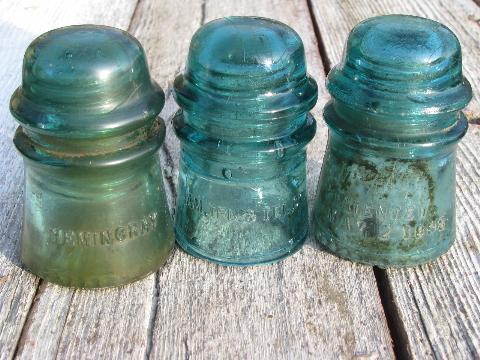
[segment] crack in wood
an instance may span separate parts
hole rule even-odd
[[[145,354],[145,359],[150,359],[151,355],[152,348],[153,342],[153,333],[155,326],[156,319],[158,311],[159,296],[160,292],[159,285],[159,271],[155,272],[154,283],[151,311],[147,331],[147,342]],[[171,260],[171,254],[170,257]]]
[[[39,278],[38,282],[37,282],[34,294],[31,299],[30,306],[25,317],[25,320],[21,327],[20,335],[19,336],[13,352],[11,356],[12,359],[16,357],[17,353],[19,353],[23,347],[23,346],[25,342],[26,333],[26,329],[28,329],[30,321],[31,321],[31,316],[30,316],[33,311],[34,306],[35,304],[35,300],[39,292],[39,290],[40,284],[43,280]],[[18,282],[16,285],[15,292],[18,286]]]
[[[173,175],[173,171],[175,168],[173,158],[167,144],[164,144],[161,149],[164,155],[165,161],[164,168],[168,168],[168,171],[164,171],[164,177],[167,182],[173,201],[175,201],[177,197],[177,195],[174,176]],[[172,211],[175,210],[173,206]]]
[[[23,325],[15,348],[12,355],[12,359],[17,357],[17,354],[20,353],[24,345],[25,341],[26,334],[29,327],[30,322],[31,324],[32,315],[34,312],[34,310],[36,299],[40,291],[39,290],[44,280],[43,279],[39,279],[36,289],[31,302],[30,307],[25,318],[26,319],[24,325]]]
[[[133,25],[135,20],[137,16],[138,9],[140,8],[140,2],[141,4],[142,0],[137,0],[137,1],[134,8],[129,24],[127,28],[127,32],[128,32],[132,33]]]
[[[317,20],[314,14],[312,0],[304,0],[306,1],[311,21],[317,41],[319,53],[320,53],[320,57],[326,76],[330,72],[331,66],[330,60],[327,54],[326,46],[321,33],[318,25]]]
[[[379,295],[385,315],[393,345],[394,354],[397,359],[402,360],[411,358],[408,345],[407,334],[394,303],[392,290],[387,275],[385,271],[376,267],[373,267],[373,271],[376,281]],[[316,17],[313,8],[312,0],[305,0],[307,4],[308,10],[317,40],[320,56],[324,69],[326,77],[327,76],[332,66]]]
[[[201,12],[200,25],[201,25],[205,24],[206,14],[206,0],[203,0],[201,4]]]
[[[183,341],[185,353],[185,357],[184,358],[185,360],[189,360],[190,358],[190,352],[188,344],[188,339],[186,336]]]
[[[395,304],[393,293],[386,271],[377,267],[373,267],[373,270],[377,284],[379,294],[387,321],[387,323],[393,343],[393,348],[396,359],[401,360],[406,360],[412,358],[408,344],[408,339],[406,330],[398,312],[398,308]]]

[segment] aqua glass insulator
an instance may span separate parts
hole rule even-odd
[[[317,190],[314,215],[315,237],[329,252],[350,260],[382,267],[417,265],[433,260],[448,250],[455,238],[455,147],[467,130],[467,121],[461,111],[471,99],[472,93],[469,83],[462,75],[461,48],[456,36],[444,25],[424,18],[400,15],[374,17],[358,24],[350,33],[341,63],[333,68],[328,76],[327,87],[333,99],[324,107],[324,117],[329,129],[329,141]]]
[[[176,133],[181,141],[181,153],[175,228],[177,240],[181,247],[193,255],[224,265],[249,265],[272,262],[288,256],[301,247],[308,233],[307,199],[305,174],[306,146],[315,134],[316,122],[308,112],[317,101],[317,85],[306,73],[304,49],[300,36],[287,26],[274,20],[255,17],[229,17],[210,22],[199,29],[192,38],[185,72],[174,79],[175,97],[181,109],[175,116],[173,121]]]
[[[110,27],[84,25],[61,28],[45,33],[33,41],[27,49],[24,57],[22,85],[13,94],[10,105],[11,112],[20,125],[15,135],[14,143],[24,158],[25,170],[25,198],[21,258],[26,267],[35,274],[49,281],[66,286],[88,288],[107,287],[125,284],[141,278],[154,271],[164,263],[174,243],[173,226],[167,206],[157,151],[164,140],[165,127],[158,115],[164,104],[164,92],[150,77],[144,52],[138,41],[126,32]]]

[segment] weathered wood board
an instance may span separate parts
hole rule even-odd
[[[275,265],[246,268],[221,267],[193,258],[177,248],[164,268],[142,281],[116,289],[89,291],[62,288],[38,279],[21,268],[18,253],[22,214],[23,178],[22,163],[11,142],[15,124],[8,111],[9,96],[20,82],[22,56],[28,43],[43,31],[68,24],[95,23],[127,29],[141,41],[147,53],[152,74],[166,92],[167,102],[162,114],[167,124],[167,137],[161,153],[168,198],[172,209],[176,195],[175,185],[178,172],[179,145],[168,120],[177,108],[172,96],[173,78],[183,69],[191,36],[200,25],[215,18],[231,15],[256,15],[274,18],[292,26],[304,39],[309,71],[319,84],[319,101],[313,112],[318,122],[317,136],[308,148],[308,175],[309,199],[313,198],[325,148],[327,131],[320,112],[328,96],[324,86],[326,69],[339,61],[346,36],[355,23],[367,17],[387,13],[417,14],[439,20],[453,29],[463,44],[465,71],[475,90],[480,86],[480,9],[472,0],[445,1],[393,0],[370,1],[302,0],[196,0],[179,2],[172,0],[117,0],[109,1],[75,0],[42,2],[33,0],[14,3],[0,0],[0,13],[1,83],[0,88],[0,227],[0,358],[259,358],[330,358],[381,359],[394,357],[391,337],[381,300],[382,296],[395,344],[395,355],[419,358],[480,358],[479,239],[480,189],[475,150],[480,144],[480,98],[478,92],[468,110],[471,128],[459,150],[458,177],[458,241],[449,253],[433,264],[408,270],[377,271],[381,295],[372,268],[343,261],[321,251],[311,238],[299,253]]]
[[[8,104],[10,95],[20,83],[23,54],[30,41],[40,34],[53,28],[74,24],[90,23],[110,25],[127,29],[137,2],[128,0],[119,0],[100,2],[92,0],[72,1],[55,1],[46,2],[30,1],[15,2],[5,1],[0,2],[0,42],[2,50],[0,61],[1,84],[0,97],[0,166],[2,174],[0,178],[0,275],[0,358],[10,358],[14,356],[32,358],[49,358],[72,354],[61,340],[70,341],[73,349],[88,356],[99,355],[106,351],[110,354],[132,351],[132,355],[144,355],[145,347],[138,346],[139,342],[146,342],[154,283],[154,276],[129,287],[107,292],[84,292],[61,288],[42,281],[38,289],[39,279],[20,268],[18,253],[22,215],[23,177],[23,164],[11,141],[16,125],[9,113]],[[74,325],[76,320],[78,325],[78,335],[87,346],[74,348],[77,341],[74,336],[67,337],[69,328]]]
[[[357,356],[388,358],[393,357],[390,339],[372,270],[339,260],[320,251],[313,242],[309,242],[299,253],[276,265],[248,268],[225,268],[196,259],[179,250],[175,253],[171,265],[161,270],[158,281],[158,303],[153,334],[151,355],[155,358],[170,357],[271,358],[334,357],[351,358]],[[154,1],[141,2],[131,29],[145,46],[151,63],[154,76],[171,96],[173,75],[183,69],[191,36],[203,22],[227,15],[255,15],[271,17],[289,24],[299,32],[305,42],[309,69],[320,85],[320,101],[314,112],[319,122],[318,134],[309,148],[309,194],[312,199],[321,165],[326,137],[326,129],[321,120],[321,109],[325,101],[324,72],[306,1],[211,1],[183,4],[168,0],[163,7],[156,7]],[[179,146],[169,123],[164,155],[165,172],[176,181]],[[168,118],[176,108],[170,96],[163,115]]]
[[[358,22],[369,17],[384,14],[400,13],[427,17],[444,23],[454,31],[462,44],[464,71],[474,90],[474,98],[466,112],[471,124],[469,131],[459,147],[457,170],[457,241],[449,253],[430,265],[401,270],[390,270],[385,273],[387,283],[383,295],[389,303],[389,312],[396,328],[396,341],[400,346],[400,355],[410,355],[416,358],[467,359],[480,357],[480,304],[480,252],[480,208],[480,179],[476,151],[480,145],[479,129],[480,109],[480,62],[480,8],[470,0],[449,1],[443,0],[420,1],[412,0],[397,1],[389,0],[376,1],[360,0],[330,1],[312,1],[312,6],[328,65],[334,65],[339,62],[348,32]]]
[[[223,354],[266,357],[287,357],[292,355],[341,354],[345,357],[373,354],[384,357],[393,356],[389,335],[372,271],[351,264],[345,265],[333,257],[322,253],[311,244],[293,258],[274,266],[248,269],[224,268],[195,259],[178,250],[158,275],[120,289],[96,291],[71,290],[40,281],[20,268],[18,257],[18,244],[21,214],[21,162],[19,156],[14,154],[10,141],[15,125],[5,110],[1,122],[10,129],[3,141],[11,153],[6,159],[15,159],[15,166],[5,166],[18,174],[7,174],[17,194],[6,204],[16,209],[15,223],[10,221],[10,236],[15,238],[15,249],[9,244],[11,266],[21,275],[31,278],[31,284],[26,283],[18,277],[8,279],[14,287],[23,284],[26,302],[20,314],[22,323],[14,327],[4,322],[6,329],[16,331],[16,338],[11,338],[5,356],[53,358],[59,356],[104,357],[145,356],[162,357],[193,355],[208,357]],[[130,29],[142,42],[147,50],[153,75],[166,90],[168,101],[163,115],[168,118],[176,108],[171,96],[171,85],[174,77],[183,67],[191,35],[207,18],[206,12],[214,10],[208,19],[231,14],[229,4],[187,3],[142,1],[138,5],[131,3],[114,4],[115,16],[102,16],[109,11],[104,7],[95,7],[90,3],[52,4],[57,13],[51,14],[42,7],[34,6],[29,14],[22,5],[15,10],[26,22],[40,16],[51,28],[70,23],[93,22],[127,28],[133,15]],[[165,177],[170,193],[170,201],[174,201],[179,148],[169,125],[167,145],[162,149]],[[301,14],[309,15],[305,2],[285,3],[264,3],[261,15],[267,16],[270,8],[278,8],[276,17],[294,26]],[[306,17],[299,29],[308,40],[307,52],[313,73],[323,81],[323,71],[310,18]],[[309,150],[312,160],[309,165],[313,175],[309,180],[311,196],[319,172],[326,129],[321,127],[316,142]],[[10,94],[19,82],[21,57],[26,46],[33,37],[48,29],[35,29],[17,49],[16,71],[15,81],[3,93]],[[235,4],[235,13],[248,13],[255,3],[247,2]],[[77,17],[57,19],[56,14],[65,14],[67,6],[74,10]],[[350,280],[344,285],[338,287],[339,278]],[[360,312],[356,309],[366,307],[369,311]],[[360,331],[367,322],[367,330]],[[7,195],[13,192],[5,188]]]

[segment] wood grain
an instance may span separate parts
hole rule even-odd
[[[313,113],[319,124],[317,135],[308,149],[308,176],[309,196],[312,200],[325,149],[326,131],[320,112],[328,96],[323,85],[325,73],[322,63],[329,65],[338,62],[347,33],[355,23],[367,17],[384,13],[408,13],[427,16],[445,23],[457,33],[463,46],[466,73],[476,90],[480,84],[479,50],[480,20],[479,8],[469,0],[456,1],[384,0],[377,2],[346,0],[312,1],[311,6],[318,26],[321,43],[319,48],[306,0],[227,1],[213,0],[174,1],[136,0],[93,1],[89,0],[39,2],[31,0],[13,4],[0,0],[0,47],[3,51],[0,60],[0,101],[0,303],[0,358],[192,358],[340,358],[373,359],[393,358],[392,344],[372,268],[340,260],[319,250],[311,239],[299,253],[275,265],[247,268],[225,268],[196,259],[176,249],[166,266],[142,281],[117,289],[90,291],[66,289],[41,281],[21,268],[18,252],[22,213],[22,164],[11,143],[15,124],[8,112],[8,98],[20,81],[22,55],[27,45],[38,34],[59,26],[78,23],[106,24],[130,30],[146,48],[152,74],[165,90],[168,99],[162,117],[168,119],[177,108],[172,96],[172,80],[183,68],[191,36],[203,22],[226,15],[257,15],[275,18],[292,26],[303,37],[310,71],[319,84],[320,99]],[[411,355],[416,358],[478,358],[480,313],[479,270],[480,198],[478,162],[475,151],[480,145],[480,127],[472,125],[459,151],[458,178],[458,241],[448,255],[433,264],[409,270],[383,272],[391,297],[383,296],[390,310],[397,315],[401,349],[397,349],[397,355]],[[167,120],[167,137],[161,156],[170,207],[176,198],[175,186],[178,170],[179,145]],[[471,123],[480,123],[478,92],[467,113]]]
[[[158,296],[150,354],[152,358],[369,358],[393,358],[389,334],[371,268],[363,267],[339,260],[318,250],[313,242],[309,242],[302,251],[276,265],[245,268],[222,267],[191,257],[180,250],[176,251],[170,265],[160,271],[157,284]],[[132,25],[132,31],[146,47],[154,76],[167,91],[168,99],[163,115],[168,118],[176,108],[171,96],[172,83],[175,74],[183,69],[191,36],[201,23],[223,16],[252,14],[271,17],[287,23],[300,33],[305,43],[309,69],[320,85],[320,101],[313,114],[319,119],[326,93],[323,88],[324,73],[306,3],[302,1],[286,1],[214,1],[182,3],[166,0],[161,7],[154,1],[141,1]],[[309,194],[311,201],[319,172],[327,131],[320,120],[318,133],[309,150]],[[172,132],[171,125],[168,121],[166,145],[163,150],[163,161],[166,178],[171,183],[177,182],[179,145]],[[176,195],[172,187],[171,200]]]
[[[459,146],[457,173],[457,241],[449,253],[432,264],[406,270],[390,270],[385,274],[391,294],[384,294],[391,303],[392,318],[397,320],[398,343],[405,347],[398,350],[400,354],[416,358],[467,359],[480,358],[480,290],[480,239],[480,207],[480,194],[477,150],[480,145],[478,122],[480,115],[480,99],[478,91],[480,87],[480,8],[469,0],[452,1],[438,0],[425,1],[409,0],[400,1],[384,0],[376,2],[364,0],[354,0],[340,1],[331,0],[327,1],[311,1],[315,17],[329,65],[339,63],[343,45],[350,29],[358,22],[366,18],[382,14],[399,13],[416,15],[430,18],[444,23],[454,31],[462,44],[465,75],[470,79],[474,92],[474,99],[468,107],[467,114],[471,123],[470,130]]]
[[[2,80],[0,92],[0,167],[1,171],[0,186],[0,358],[10,358],[15,355],[27,358],[53,358],[58,354],[82,354],[86,357],[101,354],[103,349],[114,354],[127,354],[134,348],[133,354],[143,356],[146,348],[148,322],[154,285],[154,276],[129,288],[100,293],[76,291],[55,286],[42,282],[38,289],[39,280],[21,268],[18,255],[18,247],[21,229],[23,186],[23,166],[21,158],[15,151],[11,140],[16,125],[8,111],[9,96],[20,83],[22,58],[28,43],[40,34],[53,28],[72,24],[91,23],[110,25],[127,29],[136,5],[136,0],[117,0],[106,2],[90,0],[62,1],[57,0],[48,2],[28,1],[16,2],[0,1],[0,44],[2,51],[0,62],[0,72]],[[101,334],[101,341],[85,335],[95,334],[97,328]],[[144,334],[140,341],[134,335]],[[69,336],[75,328],[77,336]],[[88,340],[90,347],[83,347]],[[139,321],[132,321],[133,315],[139,315],[134,319]],[[146,343],[139,347],[139,341]],[[95,352],[84,352],[89,349]]]

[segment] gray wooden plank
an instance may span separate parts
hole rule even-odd
[[[2,55],[0,59],[0,76],[2,80],[0,87],[0,167],[0,278],[0,358],[10,358],[16,353],[18,357],[37,358],[55,358],[60,337],[65,323],[71,302],[82,295],[73,296],[74,291],[42,282],[38,290],[39,279],[22,269],[20,264],[18,252],[22,215],[23,179],[23,166],[21,158],[16,152],[11,141],[16,125],[9,113],[8,104],[10,95],[20,83],[23,54],[30,41],[40,34],[53,28],[72,24],[91,23],[111,25],[123,28],[128,26],[136,4],[136,0],[117,0],[106,2],[91,0],[72,1],[56,0],[47,2],[31,1],[16,2],[0,1],[0,13],[2,17],[0,24],[0,47]],[[109,301],[92,293],[90,302],[96,302],[88,309],[84,309],[84,314],[96,314],[94,310],[110,307],[119,298],[119,294],[112,294]],[[151,298],[155,279],[152,277],[143,284],[139,285],[139,294],[136,299]],[[119,319],[126,310],[121,308],[117,317],[111,316],[109,320],[117,321],[125,327],[130,326],[135,329],[130,321]],[[149,317],[151,304],[146,303],[144,314],[135,328],[144,328],[144,320]],[[121,305],[126,306],[133,303],[132,289],[127,289],[124,296],[132,299]]]
[[[245,268],[231,268],[218,266],[193,258],[180,250],[176,251],[170,265],[160,270],[157,284],[158,298],[155,311],[151,351],[152,358],[393,358],[391,341],[371,268],[358,266],[338,259],[320,251],[310,240],[302,251],[276,265]],[[132,30],[146,48],[154,76],[166,90],[168,98],[163,115],[167,119],[177,108],[171,96],[172,83],[175,74],[183,69],[190,39],[197,27],[205,21],[228,15],[252,14],[276,18],[289,24],[301,34],[306,46],[309,69],[320,84],[320,101],[314,112],[320,124],[316,139],[309,147],[309,193],[312,198],[325,147],[326,129],[321,120],[320,111],[325,100],[324,73],[307,6],[304,1],[198,1],[186,3],[171,0],[160,3],[147,0],[141,2],[132,25]],[[178,173],[179,145],[172,132],[171,125],[168,121],[166,145],[163,149],[163,161],[166,180],[171,184],[171,203],[175,196],[174,184]]]
[[[480,54],[480,8],[470,0],[449,1],[443,0],[420,1],[414,0],[385,0],[374,2],[366,0],[328,1],[312,1],[313,9],[329,64],[336,64],[340,59],[344,42],[350,29],[358,22],[366,18],[382,14],[399,13],[424,16],[444,23],[454,31],[462,44],[465,74],[471,82],[474,90],[474,99],[468,107],[467,115],[471,123],[469,131],[459,147],[457,170],[457,241],[448,254],[431,264],[410,269],[389,270],[385,274],[391,294],[384,294],[391,303],[392,318],[400,321],[397,325],[399,346],[406,346],[401,353],[418,358],[444,358],[467,359],[480,357],[480,252],[480,216],[479,164],[476,152],[480,145],[480,130],[478,125],[480,116],[480,65],[478,61]]]

